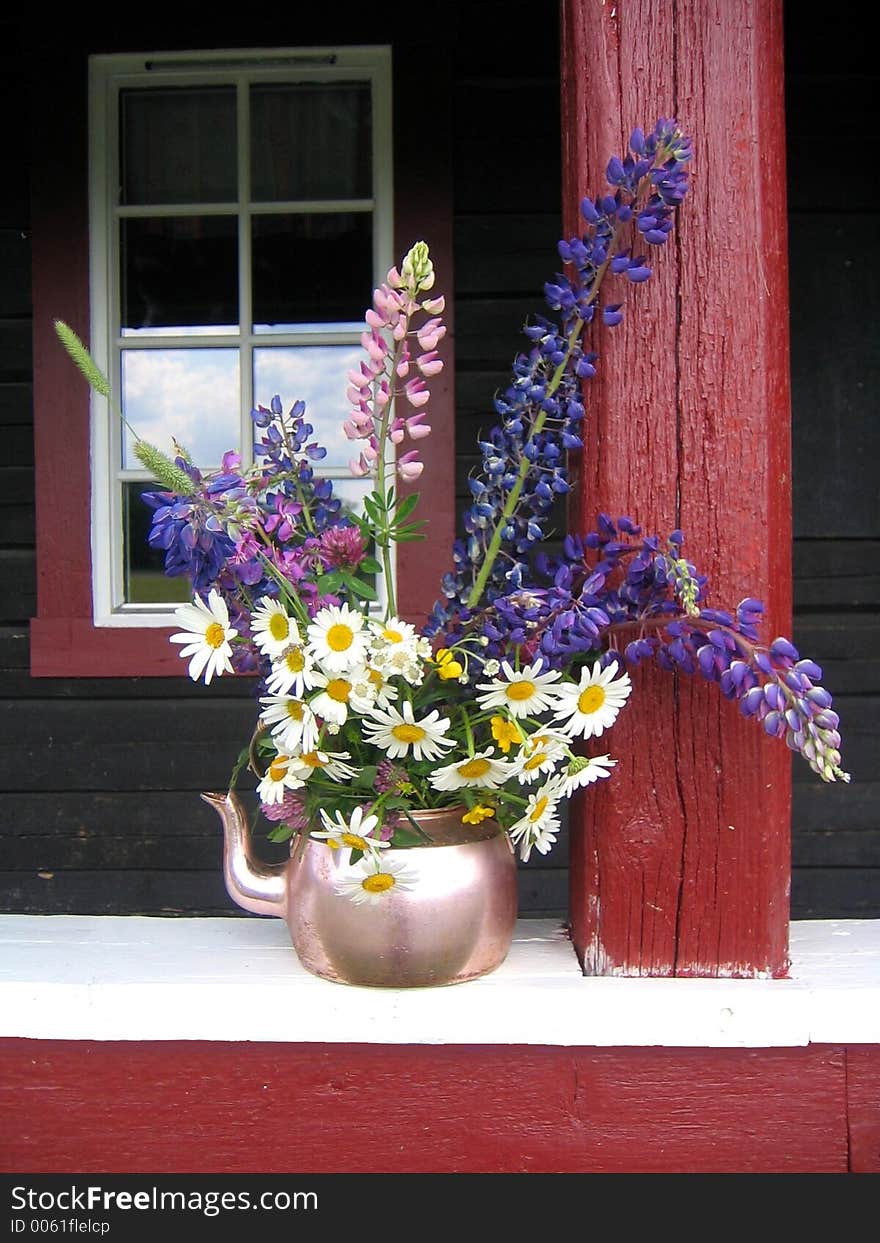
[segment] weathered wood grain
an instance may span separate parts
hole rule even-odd
[[[847,1158],[845,1053],[838,1047],[756,1050],[433,1047],[250,1045],[246,1058],[238,1045],[197,1042],[152,1044],[5,1040],[0,1045],[0,1098],[19,1120],[0,1140],[4,1168],[9,1171],[164,1172],[186,1167],[189,1172],[361,1172],[846,1172]]]
[[[649,529],[685,528],[688,555],[709,574],[718,603],[753,593],[765,599],[773,632],[790,629],[789,567],[790,557],[785,221],[782,200],[771,188],[785,182],[780,5],[762,0],[733,8],[719,3],[625,3],[610,7],[569,0],[563,6],[563,71],[572,87],[563,95],[566,224],[573,233],[581,195],[600,191],[607,157],[623,148],[632,126],[676,113],[686,131],[697,135],[693,188],[679,219],[680,246],[657,256],[655,277],[632,298],[625,324],[600,339],[600,376],[589,384],[586,449],[570,519],[580,530],[589,527],[596,509],[630,513]],[[622,758],[614,779],[580,813],[582,839],[572,841],[572,920],[587,972],[738,974],[785,972],[788,867],[789,769],[788,757],[727,714],[715,689],[639,669],[632,703],[615,726],[614,753]],[[730,142],[730,116],[737,116],[741,141]],[[742,245],[761,261],[742,263]],[[748,220],[748,239],[741,238],[736,222]]]

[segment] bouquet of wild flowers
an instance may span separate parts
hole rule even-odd
[[[444,299],[433,295],[434,273],[426,245],[418,242],[375,293],[362,338],[364,361],[348,375],[346,436],[360,447],[351,471],[376,480],[360,514],[347,511],[314,466],[323,456],[300,400],[286,411],[279,397],[251,412],[257,437],[252,467],[228,452],[219,470],[203,474],[180,449],[174,462],[140,440],[135,451],[164,488],[146,497],[154,509],[150,544],[165,551],[166,573],[190,577],[195,599],[176,611],[181,630],[171,636],[195,680],[235,670],[259,675],[257,725],[233,772],[232,785],[247,763],[256,776],[259,802],[276,841],[301,832],[351,851],[352,870],[341,888],[359,901],[377,900],[407,879],[397,866],[382,862],[385,848],[419,844],[418,809],[457,806],[468,826],[494,816],[508,831],[522,858],[550,850],[560,825],[560,805],[574,790],[611,776],[616,761],[598,744],[633,692],[627,667],[653,657],[662,667],[708,678],[770,735],[785,740],[825,781],[848,780],[840,765],[838,721],[818,668],[783,638],[759,643],[760,601],[745,598],[732,612],[705,607],[706,580],[682,554],[683,534],[643,535],[631,518],[600,515],[595,532],[569,535],[555,559],[541,553],[554,501],[568,490],[566,450],[580,447],[584,384],[595,372],[598,356],[584,347],[584,331],[595,319],[611,329],[623,318],[622,290],[652,276],[647,254],[665,244],[686,190],[690,144],[673,121],[660,120],[650,134],[634,131],[626,157],[609,161],[607,193],[581,203],[586,232],[558,247],[567,272],[545,287],[550,311],[524,328],[529,348],[515,359],[510,387],[494,401],[500,422],[480,443],[483,469],[469,480],[472,501],[437,605],[423,634],[397,615],[391,569],[392,544],[420,538],[416,495],[400,496],[396,480],[415,481],[423,469],[417,446],[428,434],[429,380],[441,371]],[[91,382],[109,396],[109,387],[69,328],[58,331]]]

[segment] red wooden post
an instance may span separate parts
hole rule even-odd
[[[579,233],[578,206],[583,194],[601,192],[608,157],[621,152],[634,125],[652,126],[658,116],[676,116],[695,142],[692,188],[677,222],[677,242],[657,257],[655,278],[633,292],[625,325],[597,337],[601,374],[588,384],[586,436],[571,513],[572,529],[591,529],[597,511],[631,515],[646,529],[665,535],[679,525],[687,536],[685,552],[710,578],[712,604],[731,607],[748,594],[765,600],[768,638],[789,631],[791,554],[787,287],[781,3],[777,0],[615,0],[562,0],[565,234]],[[614,777],[572,807],[571,916],[574,941],[587,973],[679,975],[780,976],[787,972],[790,782],[789,753],[703,682],[641,666],[634,673],[634,695],[608,738],[607,748],[619,761]]]

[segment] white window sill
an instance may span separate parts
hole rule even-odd
[[[399,990],[353,988],[317,979],[300,966],[282,921],[256,918],[181,919],[132,917],[0,915],[0,1036],[42,1039],[270,1041],[293,1043],[468,1044],[520,1044],[578,1046],[767,1047],[880,1042],[880,921],[815,921],[791,925],[791,979],[730,980],[582,977],[569,941],[554,921],[520,921],[509,959],[494,974],[448,988]]]

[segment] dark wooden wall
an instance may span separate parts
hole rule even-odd
[[[880,917],[880,662],[877,648],[880,595],[880,428],[876,397],[880,380],[880,237],[878,230],[878,67],[866,31],[867,4],[838,4],[820,31],[804,5],[788,4],[786,30],[793,430],[795,642],[822,665],[844,725],[844,767],[853,774],[850,786],[817,784],[804,764],[794,766],[792,903],[795,911],[805,917],[832,915]]]
[[[233,913],[220,879],[220,837],[214,816],[197,798],[200,789],[221,788],[253,715],[250,686],[225,679],[207,689],[180,679],[31,679],[28,672],[28,620],[35,611],[28,222],[30,40],[17,20],[0,21],[7,174],[0,202],[0,607],[0,910],[8,912]],[[878,600],[878,432],[870,417],[877,363],[876,157],[876,76],[857,22],[861,6],[842,5],[820,39],[802,6],[791,6],[788,35],[794,412],[797,641],[826,668],[826,682],[841,703],[851,787],[823,787],[800,762],[795,769],[793,916],[880,916],[880,798],[875,764],[879,666],[870,644]],[[506,377],[524,316],[540,309],[541,284],[554,270],[560,217],[558,37],[553,4],[474,3],[444,7],[457,20],[454,95],[458,491],[462,501],[476,433],[493,422],[491,396]],[[551,854],[520,870],[523,914],[563,914],[566,906],[565,837]],[[308,41],[294,31],[249,31],[249,45]]]

